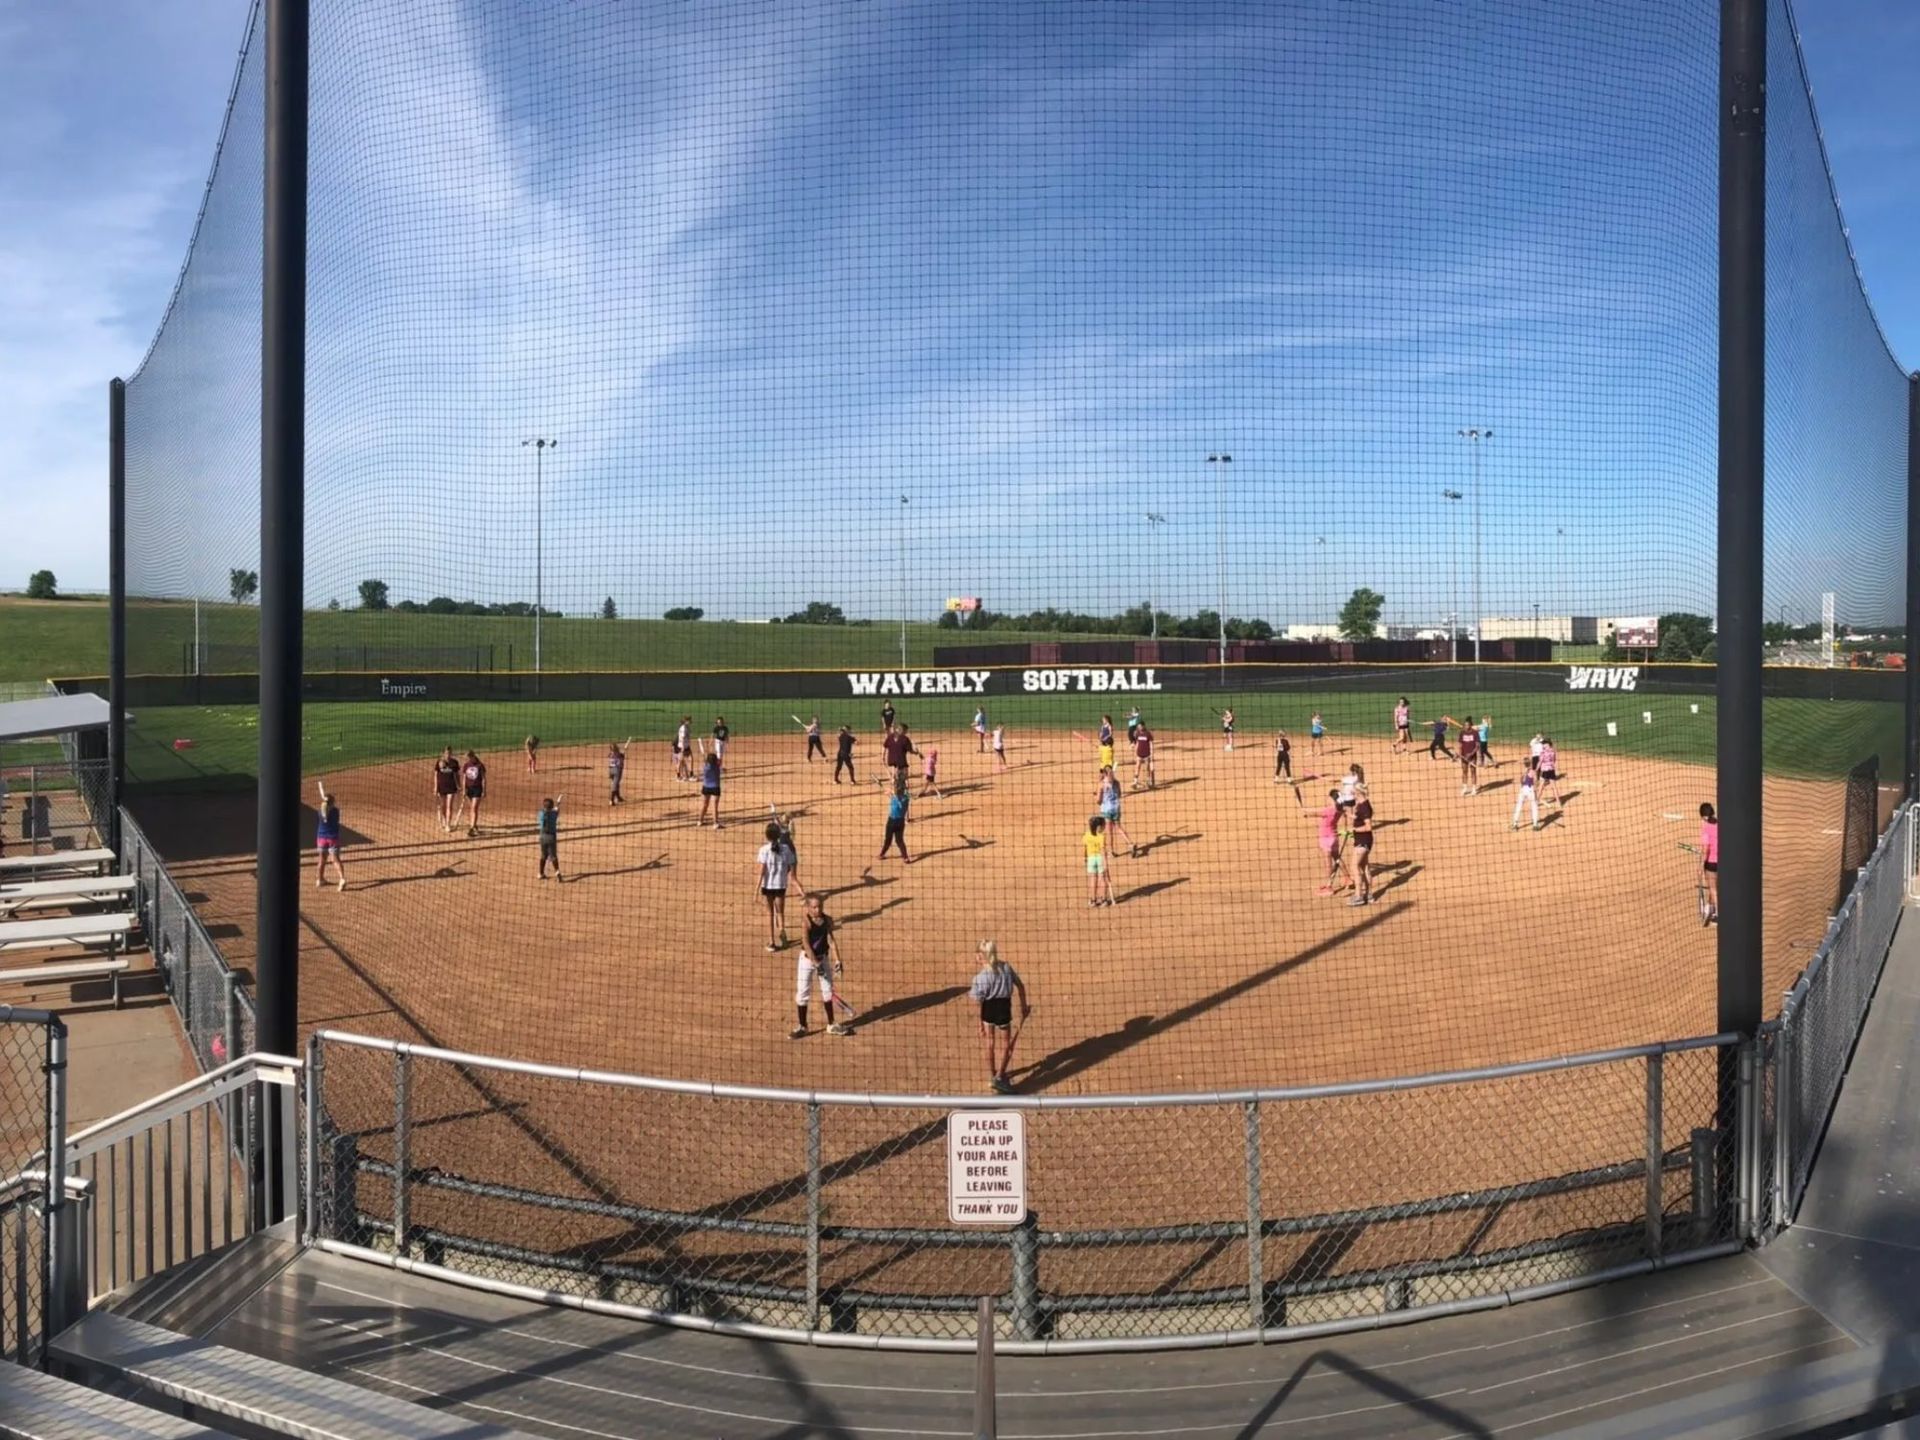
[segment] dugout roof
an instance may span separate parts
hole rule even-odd
[[[0,704],[0,742],[38,738],[62,734],[105,729],[109,724],[110,706],[104,698],[89,692],[27,700]]]

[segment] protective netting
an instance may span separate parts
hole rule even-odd
[[[1906,655],[1908,381],[1881,331],[1856,266],[1826,154],[1789,3],[1772,0],[1768,34],[1766,463],[1765,612],[1769,667],[1764,705],[1768,809],[1766,975],[1770,1013],[1812,957],[1855,874],[1904,793],[1905,735],[1904,677],[1885,669],[1887,655]],[[1808,857],[1817,857],[1828,873],[1807,874]]]
[[[974,1090],[1000,1067],[968,991],[987,937],[1026,982],[1006,1077],[1029,1091],[1158,1092],[1437,1071],[1712,1031],[1715,951],[1698,807],[1714,798],[1717,5],[1657,3],[1435,9],[1410,3],[631,4],[429,3],[315,5],[309,257],[306,798],[338,797],[344,869],[306,880],[302,1016],[482,1052],[648,1073],[849,1089]],[[259,39],[253,38],[181,291],[128,397],[130,625],[141,821],[242,973],[252,948],[251,811],[206,790],[253,773],[254,612],[231,601],[258,553]],[[1770,67],[1768,607],[1794,618],[1831,588],[1850,624],[1901,617],[1905,398],[1847,253],[1787,17],[1776,16]],[[1863,761],[1899,775],[1899,679],[1777,643],[1766,697],[1769,990],[1784,990],[1830,913]],[[831,1015],[804,960],[801,889],[824,898],[844,971]],[[883,720],[906,723],[906,819],[892,852]],[[776,818],[799,861],[781,930],[760,856]],[[538,811],[559,797],[555,868],[543,862]],[[1492,758],[1468,772],[1461,737],[1485,722]],[[1120,783],[1102,817],[1101,761]]]

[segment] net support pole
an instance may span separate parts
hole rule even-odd
[[[120,808],[124,798],[125,763],[126,659],[125,483],[126,475],[125,381],[115,378],[109,385],[109,609],[108,664],[110,709],[108,735],[109,793],[109,846],[118,854],[121,848]]]
[[[298,975],[298,912],[304,517],[304,434],[308,156],[308,0],[265,0],[265,155],[264,169],[260,557],[260,694],[257,835],[257,1050],[297,1055]],[[276,1218],[291,1210],[294,1176],[285,1172],[281,1106],[263,1106],[268,1133],[260,1149],[267,1215]]]
[[[1904,764],[1905,795],[1912,800],[1920,789],[1920,578],[1920,488],[1920,371],[1909,376],[1909,402],[1906,597],[1906,696]]]
[[[1755,1034],[1762,1015],[1762,626],[1764,546],[1765,254],[1765,97],[1768,0],[1722,0],[1719,151],[1718,520],[1716,717],[1720,904],[1717,955],[1717,1027],[1747,1037]],[[1714,1195],[1731,1207],[1741,1171],[1738,1144],[1739,1045],[1720,1048]]]

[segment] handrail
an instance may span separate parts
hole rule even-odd
[[[312,1037],[317,1041],[477,1068],[537,1077],[703,1097],[839,1107],[957,1109],[1103,1109],[1150,1106],[1173,1108],[1278,1101],[1299,1101],[1428,1088],[1580,1068],[1739,1044],[1741,1035],[1727,1033],[1474,1069],[1320,1085],[1150,1094],[1130,1093],[1072,1096],[893,1094],[790,1089],[652,1077],[492,1057],[324,1029]]]
[[[296,1083],[294,1077],[304,1070],[304,1060],[258,1052],[231,1060],[193,1079],[73,1133],[67,1139],[70,1158],[77,1159],[220,1098],[256,1081],[283,1086]]]

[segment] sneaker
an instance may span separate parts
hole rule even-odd
[[[990,1089],[998,1094],[1009,1095],[1014,1093],[1014,1088],[1010,1081],[1003,1075],[994,1075],[990,1081]]]
[[[779,945],[770,941],[765,947],[768,953],[774,953],[781,949]]]
[[[1542,827],[1541,822],[1534,822],[1532,826],[1532,830],[1538,832]]]
[[[1369,903],[1368,897],[1363,895],[1356,895],[1347,901],[1348,907],[1356,907],[1363,906]]]
[[[538,877],[543,884],[548,878],[547,873],[541,872]]]
[[[826,1033],[831,1036],[846,1037],[853,1034],[849,1026],[839,1023],[828,1024]]]
[[[799,1040],[805,1038],[809,1033],[806,1028],[797,1026],[789,1032],[789,1040]]]
[[[1517,821],[1515,822],[1511,822],[1509,827],[1510,831],[1517,831],[1519,827]]]

